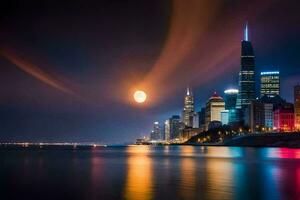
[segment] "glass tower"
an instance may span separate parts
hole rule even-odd
[[[241,68],[239,74],[239,90],[236,108],[241,109],[245,108],[250,104],[251,100],[255,100],[255,58],[253,48],[251,42],[249,41],[248,34],[248,26],[247,23],[245,27],[244,38],[241,44],[242,45],[241,50]]]
[[[235,109],[236,107],[237,96],[239,91],[236,89],[228,89],[224,91],[225,108],[226,110]]]
[[[184,108],[182,114],[182,120],[185,125],[189,127],[193,127],[194,108],[194,98],[192,93],[190,89],[191,88],[187,88],[186,97],[185,95],[184,102]]]
[[[228,110],[228,122],[229,124],[240,121],[239,120],[239,114],[237,109],[236,108],[237,98],[239,91],[236,89],[228,89],[224,91],[225,109],[226,110]]]
[[[151,135],[151,140],[158,140],[162,139],[161,136],[161,132],[159,122],[154,122],[153,127],[153,131],[152,129],[151,134],[150,137]]]

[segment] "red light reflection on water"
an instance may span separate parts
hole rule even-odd
[[[273,158],[290,159],[300,159],[300,149],[296,149],[282,148],[276,148],[272,149],[269,149],[267,155],[267,157]]]
[[[300,167],[298,167],[297,170],[297,186],[296,184],[297,189],[298,199],[300,198]]]

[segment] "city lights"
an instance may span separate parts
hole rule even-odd
[[[295,130],[295,124],[300,124],[300,86],[295,86],[295,111],[294,104],[288,102],[280,97],[280,72],[275,70],[269,71],[264,71],[260,72],[260,96],[256,96],[256,80],[255,82],[256,71],[254,49],[249,38],[249,29],[247,23],[244,30],[244,37],[241,43],[240,70],[238,74],[239,76],[238,88],[229,88],[224,91],[224,98],[215,92],[206,102],[205,106],[201,108],[201,112],[197,112],[194,107],[194,97],[191,88],[187,87],[186,94],[183,98],[184,104],[181,116],[174,120],[173,117],[166,120],[162,128],[156,121],[150,137],[155,141],[164,141],[172,143],[179,140],[182,143],[189,141],[194,135],[199,137],[193,141],[200,143],[221,143],[225,140],[224,136],[230,137],[241,136],[248,134],[264,134],[278,132],[291,132]],[[228,126],[229,130],[222,131],[218,130],[219,138],[211,137],[215,130],[220,129],[224,129],[224,126]]]

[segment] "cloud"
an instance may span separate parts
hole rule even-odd
[[[253,20],[269,5],[269,1],[258,9],[254,9],[261,1],[255,1],[248,5],[237,1],[234,9],[227,5],[226,1],[216,0],[189,0],[185,1],[179,0],[173,0],[172,4],[169,28],[166,39],[160,54],[152,68],[138,87],[148,92],[150,97],[153,96],[153,104],[158,103],[171,96],[177,91],[188,85],[196,86],[198,87],[214,80],[221,76],[234,70],[239,70],[240,42],[242,38],[243,24],[249,20]]]
[[[11,51],[1,49],[0,54],[12,63],[17,67],[28,74],[32,76],[38,80],[51,87],[64,93],[75,96],[78,96],[73,90],[66,86],[58,80],[53,77],[34,64],[33,64],[18,56],[14,53]]]

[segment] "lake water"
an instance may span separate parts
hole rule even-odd
[[[300,199],[300,149],[274,148],[250,148],[228,147],[172,146],[129,146],[125,147],[102,147],[81,149],[63,148],[0,148],[0,199],[114,199],[139,199],[143,200],[154,199],[251,199]]]

